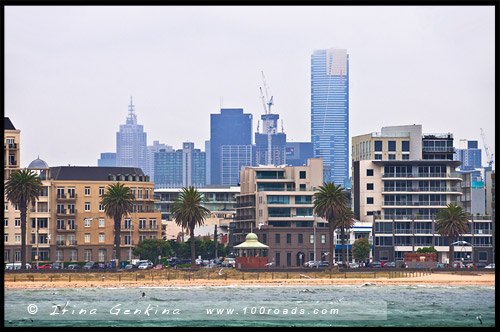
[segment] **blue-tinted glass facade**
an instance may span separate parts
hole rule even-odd
[[[300,166],[307,165],[307,159],[314,158],[313,148],[313,144],[310,142],[286,142],[286,147],[285,151],[286,163],[291,166]]]
[[[242,108],[237,109],[221,109],[221,114],[211,114],[210,131],[210,184],[217,184],[236,185],[239,181],[239,173],[241,166],[253,166],[252,147],[252,114],[244,113]],[[222,181],[222,147],[226,146],[226,161],[225,168],[226,180],[232,183],[226,183]],[[250,157],[242,157],[250,152]],[[240,146],[233,149],[229,146]],[[232,159],[233,157],[237,159],[233,163]],[[234,174],[237,174],[236,179]]]
[[[171,151],[162,149],[154,154],[154,176],[155,188],[178,188],[190,186],[200,187],[204,187],[206,183],[205,179],[206,173],[206,159],[205,152],[200,151],[200,149],[194,149],[194,144],[189,142],[185,142],[182,149]]]
[[[311,140],[314,150],[314,157],[323,158],[324,167],[330,168],[330,180],[342,185],[348,176],[349,132],[349,74],[348,55],[345,49],[316,50],[311,57]]]

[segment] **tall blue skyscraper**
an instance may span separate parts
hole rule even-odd
[[[311,57],[311,139],[314,149],[314,157],[323,159],[324,166],[331,168],[331,181],[343,185],[345,180],[349,177],[348,173],[349,157],[349,57],[346,49],[332,49],[314,51]]]
[[[209,145],[210,155],[210,178],[207,182],[211,184],[237,185],[239,180],[239,173],[241,166],[253,166],[252,147],[252,114],[244,113],[242,108],[236,109],[221,109],[221,114],[211,114],[210,131],[210,141]],[[223,182],[223,170],[226,175]],[[223,167],[223,156],[224,158],[224,170]]]
[[[128,116],[125,125],[120,125],[120,130],[116,135],[116,166],[123,167],[136,167],[146,170],[147,144],[147,133],[144,132],[143,125],[139,125],[137,122],[137,116],[135,113],[135,107],[132,103],[132,96],[131,99]]]

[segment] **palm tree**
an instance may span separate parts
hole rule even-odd
[[[195,265],[195,254],[194,229],[196,226],[200,226],[204,224],[204,219],[210,215],[210,211],[201,205],[203,198],[202,194],[193,186],[183,188],[177,199],[174,203],[171,212],[172,216],[175,220],[176,224],[184,228],[188,228],[190,236],[191,258],[191,263],[192,269]]]
[[[346,256],[345,243],[345,237],[344,239],[345,230],[347,230],[354,226],[355,221],[354,218],[354,214],[350,207],[345,207],[338,216],[337,219],[337,227],[340,228],[341,234],[341,249],[342,261],[343,263],[347,262]]]
[[[5,184],[5,196],[13,205],[17,204],[19,206],[21,221],[21,269],[26,269],[26,230],[27,210],[29,203],[37,200],[43,188],[41,179],[36,173],[27,169],[23,170],[19,170],[11,174],[10,178]]]
[[[121,183],[117,182],[118,183],[111,184],[106,188],[106,192],[102,196],[101,203],[107,216],[113,218],[114,222],[114,241],[117,261],[116,265],[117,270],[121,259],[120,246],[120,242],[121,222],[122,218],[132,212],[133,204],[135,197],[130,188]]]
[[[328,183],[324,183],[313,196],[314,200],[314,213],[328,221],[330,242],[329,243],[330,252],[329,259],[329,266],[333,269],[333,264],[334,246],[333,242],[334,236],[334,231],[337,227],[338,219],[346,205],[347,199],[346,195],[342,191],[341,185],[335,185],[333,181]]]
[[[436,215],[436,229],[440,235],[449,239],[449,264],[452,264],[454,259],[454,247],[453,242],[463,234],[467,233],[469,230],[469,223],[470,215],[460,206],[455,205],[457,204],[449,203],[447,207],[440,210]]]

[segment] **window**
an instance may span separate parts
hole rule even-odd
[[[382,160],[382,154],[375,154],[374,156],[375,160]]]
[[[326,234],[321,234],[321,243],[324,244],[326,243]]]
[[[17,227],[21,227],[21,220],[19,219],[15,219],[15,225],[13,226]]]
[[[90,234],[88,233],[87,232],[84,236],[84,242],[86,243],[90,243]]]
[[[101,261],[106,261],[106,249],[99,249],[98,256],[98,260]]]
[[[278,244],[280,243],[280,234],[275,234],[275,243]]]
[[[146,229],[146,219],[139,219],[139,229]]]
[[[8,227],[8,218],[4,218],[4,227]]]
[[[84,260],[87,261],[91,261],[92,257],[92,251],[90,249],[86,249],[84,252]]]
[[[373,176],[373,169],[367,169],[366,172],[366,176]]]
[[[84,210],[88,212],[90,211],[90,202],[85,202],[84,206]]]
[[[298,234],[298,243],[301,243],[299,244],[303,243],[303,234]]]
[[[289,252],[287,252],[287,266],[291,266],[292,261],[291,257],[291,253]]]
[[[367,197],[367,204],[373,204],[373,197]]]
[[[410,150],[410,142],[408,141],[404,141],[400,142],[402,143],[402,151],[405,152],[409,152]]]
[[[382,141],[381,141],[377,140],[379,141],[374,141],[374,151],[379,152],[383,151],[382,150]]]
[[[393,152],[397,151],[396,150],[396,141],[388,141],[388,151]]]
[[[313,244],[314,242],[314,234],[310,234],[310,243]]]
[[[409,159],[410,155],[408,154],[402,154],[402,160],[409,160],[410,158]]]
[[[104,187],[99,187],[99,196],[105,195],[104,194],[105,190]]]
[[[63,261],[63,251],[61,250],[56,250],[56,261]]]
[[[99,211],[102,212],[104,211],[104,208],[103,204],[99,202]]]
[[[65,236],[63,235],[57,235],[57,238],[56,245],[64,245],[65,243]]]
[[[306,171],[300,171],[299,176],[300,179],[306,179]]]
[[[90,196],[90,187],[85,187],[84,192],[85,196]]]
[[[20,243],[21,241],[21,234],[15,234],[14,240],[16,243]]]
[[[130,235],[125,235],[124,238],[124,244],[126,245],[130,245],[131,243],[131,239]]]
[[[78,250],[74,250],[74,249],[70,251],[70,261],[77,261],[77,256],[78,258],[77,251]]]
[[[103,233],[99,233],[99,241],[100,243],[105,242],[105,234]]]
[[[396,159],[396,155],[394,154],[389,154],[388,157],[389,160],[395,160]]]
[[[276,266],[280,266],[280,254],[278,251],[275,255],[275,260]]]
[[[90,227],[91,225],[91,218],[85,218],[84,221],[84,227]]]
[[[373,190],[374,188],[374,184],[372,183],[367,183],[367,185],[366,189],[369,190]]]
[[[4,202],[4,211],[8,211],[8,209],[9,203],[8,202]]]
[[[291,234],[286,234],[286,240],[287,244],[291,244],[292,240],[291,242],[291,236],[292,238]]]
[[[306,184],[301,184],[300,183],[299,188],[301,191],[305,191],[306,189]]]
[[[99,227],[104,227],[105,225],[105,219],[103,218],[99,218]]]

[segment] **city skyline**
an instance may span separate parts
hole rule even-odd
[[[210,114],[217,113],[223,108],[243,108],[245,113],[253,113],[253,129],[262,111],[262,102],[259,96],[260,76],[264,70],[275,101],[274,110],[281,117],[289,142],[310,142],[310,56],[316,49],[347,48],[350,61],[349,138],[385,126],[419,123],[430,133],[452,132],[456,143],[461,139],[477,140],[483,152],[483,165],[487,162],[479,128],[484,129],[490,154],[495,152],[494,103],[494,6],[472,6],[306,7],[199,7],[65,7],[5,6],[5,114],[21,132],[21,167],[25,167],[38,156],[51,166],[74,165],[94,165],[102,152],[115,152],[115,134],[126,118],[129,99],[133,95],[139,122],[148,134],[148,145],[155,141],[178,148],[187,141],[201,147],[210,137]]]

